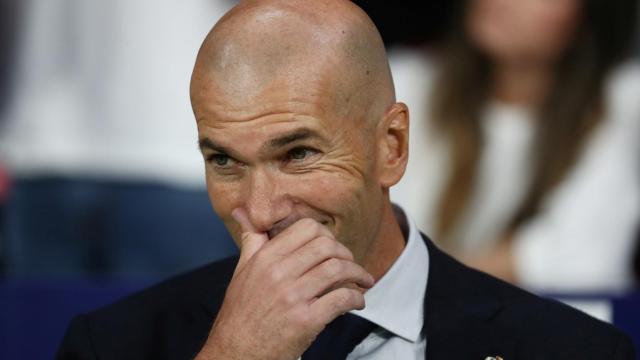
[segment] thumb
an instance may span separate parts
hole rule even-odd
[[[240,243],[240,258],[236,268],[236,272],[243,268],[246,264],[261,247],[268,241],[268,234],[257,232],[250,221],[246,212],[243,208],[237,208],[232,211],[232,217],[238,222],[241,227],[242,231]]]

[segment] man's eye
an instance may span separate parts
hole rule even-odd
[[[222,154],[214,154],[209,157],[209,161],[211,161],[214,165],[222,167],[229,165],[230,160],[229,156]]]
[[[308,157],[316,153],[316,151],[312,149],[308,148],[300,147],[299,148],[295,148],[289,151],[287,155],[288,159],[296,161],[303,160]]]

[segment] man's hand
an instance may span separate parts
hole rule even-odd
[[[270,240],[265,233],[256,233],[243,210],[237,209],[232,213],[243,229],[240,259],[220,310],[207,340],[197,359],[298,359],[323,328],[336,317],[351,310],[364,308],[364,297],[361,288],[370,288],[374,283],[373,277],[353,261],[353,255],[346,247],[337,241],[326,227],[311,219],[301,219]]]

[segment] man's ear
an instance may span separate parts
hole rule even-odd
[[[398,102],[392,105],[386,112],[377,129],[378,143],[378,176],[381,187],[388,188],[396,184],[402,177],[405,171],[408,159],[409,125],[409,112],[407,106],[403,103]]]

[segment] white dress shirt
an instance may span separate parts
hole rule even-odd
[[[391,359],[414,360],[425,360],[426,342],[426,336],[421,332],[424,321],[424,304],[429,268],[429,255],[428,250],[413,219],[402,210],[406,219],[408,234],[406,245],[401,254],[391,267],[375,285],[365,293],[365,309],[349,311],[380,326],[367,337],[348,355],[347,360],[387,360]],[[400,206],[395,206],[398,211]]]

